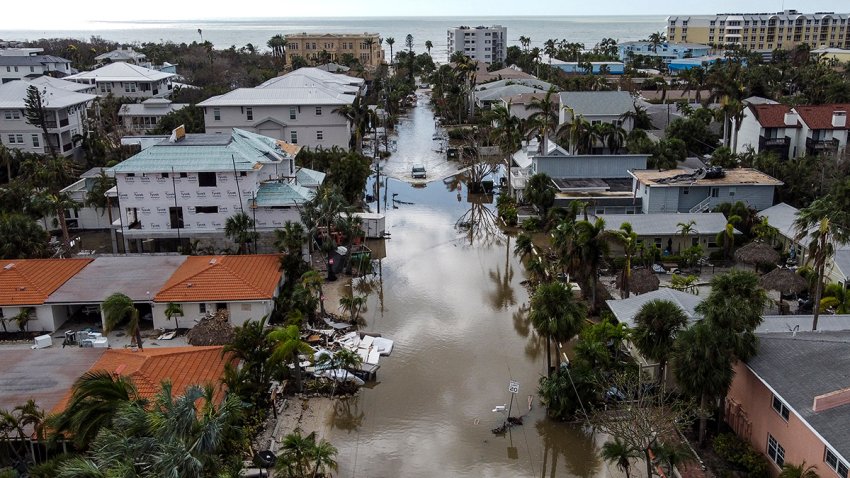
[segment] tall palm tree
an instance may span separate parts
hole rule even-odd
[[[511,113],[511,102],[509,101],[507,105],[500,104],[492,108],[487,115],[487,119],[493,123],[494,127],[491,132],[492,139],[499,147],[501,152],[505,157],[505,173],[508,179],[508,192],[509,196],[513,196],[513,191],[511,177],[512,156],[521,148],[522,141],[521,120]]]
[[[337,463],[334,457],[337,455],[338,451],[331,443],[324,439],[322,439],[317,443],[316,443],[311,452],[311,458],[314,462],[313,477],[317,477],[320,473],[324,476],[329,476],[327,472],[337,470]]]
[[[527,52],[531,41],[529,37],[525,36],[519,36],[519,41],[525,51]]]
[[[425,47],[428,54],[430,56],[431,49],[433,48],[433,43],[429,40],[428,39],[425,43]]]
[[[632,447],[623,441],[618,437],[614,437],[614,440],[606,442],[602,447],[601,456],[606,461],[613,463],[624,473],[626,478],[630,478],[630,470],[631,464],[630,460],[639,457],[640,453]]]
[[[681,222],[677,224],[678,231],[680,235],[685,243],[685,247],[687,247],[687,240],[690,236],[696,232],[698,232],[695,226],[696,224],[695,220],[691,220],[686,223]]]
[[[139,312],[130,298],[124,294],[120,293],[112,293],[102,304],[102,308],[104,315],[104,333],[107,334],[113,330],[123,322],[127,322],[128,333],[133,336],[136,346],[141,350],[143,350],[142,338],[140,333]]]
[[[552,282],[539,284],[531,299],[531,310],[529,318],[535,329],[546,341],[547,369],[547,376],[551,376],[552,368],[551,341],[567,341],[580,332],[586,317],[586,311],[584,305],[575,299],[571,286],[558,282]]]
[[[184,314],[183,310],[181,305],[173,302],[169,302],[166,307],[164,313],[169,321],[174,317],[175,323],[175,329],[179,329],[179,325],[177,321],[177,316],[183,316]]]
[[[355,370],[359,369],[362,363],[362,359],[358,353],[344,348],[341,348],[331,355],[323,355],[319,358],[318,363],[327,364],[333,369],[343,370],[343,379],[340,381],[344,382],[348,380],[348,375],[350,370]],[[335,396],[335,391],[338,381],[334,379],[333,383],[331,397]]]
[[[759,283],[759,276],[751,271],[734,269],[728,273],[717,275],[711,280],[711,293],[697,306],[696,311],[703,316],[704,320],[712,324],[721,334],[729,354],[736,359],[744,361],[755,355],[757,340],[754,334],[757,327],[762,323],[764,310],[768,302],[766,293]]]
[[[374,64],[373,47],[375,42],[374,38],[370,37],[368,37],[364,42],[369,50],[369,64],[372,65]]]
[[[619,231],[612,231],[611,235],[613,239],[622,245],[625,259],[623,274],[621,283],[624,298],[630,297],[630,283],[632,264],[632,260],[637,253],[638,245],[638,236],[630,223],[626,222],[620,225]]]
[[[414,38],[413,38],[412,34],[407,34],[405,40],[405,45],[408,49],[409,53],[412,53],[413,43]]]
[[[100,430],[111,426],[114,417],[122,404],[134,402],[140,400],[136,386],[129,377],[123,376],[104,370],[88,371],[73,384],[71,397],[65,410],[48,418],[48,425],[53,434],[71,439],[79,450],[86,450],[95,438]]]
[[[369,124],[375,124],[377,121],[376,113],[368,107],[360,96],[358,95],[351,104],[347,104],[333,110],[333,112],[348,119],[352,137],[350,144],[350,148],[360,154],[362,153],[362,144],[363,138],[368,128]]]
[[[248,247],[248,243],[255,243],[258,238],[258,234],[255,230],[255,224],[253,219],[244,212],[239,212],[227,218],[224,231],[226,236],[239,245],[239,253],[242,254],[249,252]]]
[[[276,363],[291,363],[294,367],[293,371],[295,376],[297,389],[300,393],[303,389],[299,354],[312,354],[312,348],[305,342],[301,340],[299,327],[295,325],[291,325],[286,327],[279,327],[269,333],[268,340],[275,345],[270,359]]]
[[[540,134],[542,137],[542,154],[547,154],[548,150],[548,140],[549,133],[557,129],[559,122],[559,112],[557,92],[553,85],[546,93],[543,98],[533,98],[526,107],[526,109],[535,111],[528,118],[531,134]]]
[[[520,232],[516,239],[514,250],[514,254],[520,256],[520,259],[523,259],[527,256],[531,254],[534,248],[534,244],[532,238],[528,233],[524,232]]]
[[[599,268],[607,255],[609,249],[604,220],[597,218],[595,222],[585,221],[581,221],[576,224],[576,248],[583,265],[584,278],[590,289],[591,311],[596,309]]]
[[[390,48],[390,65],[394,65],[393,46],[395,42],[395,41],[394,37],[386,37],[385,41]]]
[[[666,367],[677,333],[687,325],[687,317],[678,305],[668,300],[653,300],[644,304],[639,310],[634,319],[635,326],[632,333],[632,341],[644,357],[656,362],[659,367],[658,381],[664,383],[666,375]]]
[[[361,217],[353,214],[343,214],[338,217],[336,226],[340,232],[342,232],[345,237],[348,254],[346,269],[347,274],[352,274],[353,261],[352,256],[352,250],[355,240],[363,236],[363,222]]]
[[[727,223],[723,231],[717,234],[716,239],[717,243],[722,245],[725,260],[729,260],[732,256],[732,250],[734,246],[735,230],[735,224],[739,223],[741,220],[740,216],[732,215],[727,218]]]

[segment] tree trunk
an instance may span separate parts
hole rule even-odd
[[[551,378],[552,363],[551,360],[550,341],[552,340],[547,335],[546,340],[546,345],[547,367],[547,377]]]
[[[70,238],[67,224],[64,213],[66,211],[62,208],[57,206],[56,210],[57,218],[59,222],[63,237],[63,243],[67,248],[70,243]]]
[[[815,287],[813,302],[813,315],[812,330],[816,332],[820,313],[819,308],[820,308],[819,304],[821,299],[825,268],[825,258],[819,265],[817,269],[817,280]]]
[[[297,351],[293,358],[294,367],[294,371],[296,382],[296,387],[299,393],[302,392],[303,387],[302,386],[302,379],[300,365],[300,361]]]
[[[698,440],[699,446],[702,447],[705,441],[707,424],[707,418],[704,413],[706,406],[707,402],[707,398],[705,394],[702,394],[700,401],[700,405],[701,413],[699,421]]]
[[[647,477],[651,477],[653,476],[652,469],[652,461],[650,455],[650,449],[648,446],[644,451],[646,466]]]
[[[135,330],[134,337],[135,335],[136,344],[140,351],[143,351],[143,345],[139,327],[137,326]]]

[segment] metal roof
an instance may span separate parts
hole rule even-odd
[[[186,261],[186,256],[167,256],[145,255],[136,256],[99,257],[65,283],[48,297],[45,303],[80,304],[99,304],[113,293],[118,292],[123,293],[136,302],[152,302],[154,297],[169,278]]]
[[[131,82],[136,81],[157,81],[176,76],[174,73],[168,73],[139,66],[123,62],[115,62],[94,70],[67,76],[66,79],[80,80],[111,81],[127,81]]]
[[[296,88],[240,88],[219,96],[215,96],[199,103],[197,105],[203,107],[212,106],[289,106],[312,105],[327,105],[338,106],[352,104],[356,96],[348,94],[339,93],[320,85],[312,87]]]
[[[585,116],[619,116],[627,112],[634,111],[634,99],[630,93],[625,91],[592,91],[590,92],[563,92],[559,94],[561,107],[569,107],[576,115]]]
[[[84,93],[87,91],[93,91],[96,89],[95,85],[85,84],[69,81],[48,76],[40,76],[27,80],[31,83],[38,85],[44,85],[65,90]]]
[[[295,86],[308,86],[316,83],[328,86],[336,85],[344,91],[351,92],[356,92],[359,88],[365,84],[365,79],[341,74],[331,73],[319,68],[309,68],[300,68],[281,76],[273,78],[257,86],[257,88],[277,88]]]
[[[146,55],[136,51],[131,48],[122,49],[118,49],[105,53],[99,55],[95,57],[96,62],[105,60],[118,61],[135,60],[146,59]]]
[[[49,55],[19,56],[10,56],[0,55],[0,66],[36,66],[48,63],[71,63],[70,60],[55,56]]]
[[[326,177],[325,173],[301,167],[296,171],[296,180],[299,185],[306,187],[317,187],[321,185]]]
[[[182,172],[213,171],[249,171],[260,168],[262,164],[278,163],[291,157],[278,144],[275,139],[234,128],[231,135],[215,134],[187,135],[184,139],[174,143],[164,140],[142,151],[112,168],[114,173],[124,173],[169,172],[173,170]]]
[[[513,84],[504,86],[478,90],[474,91],[474,95],[478,101],[495,101],[504,98],[516,96],[521,94],[536,93],[541,92],[545,93],[546,90],[539,89],[532,86],[521,84]]]
[[[685,292],[666,288],[662,288],[654,291],[639,295],[633,295],[626,299],[618,299],[606,300],[606,304],[608,305],[618,322],[626,324],[630,328],[635,326],[634,318],[638,313],[643,305],[653,300],[664,300],[673,302],[684,312],[688,319],[689,323],[699,319],[695,308],[702,302],[703,298],[699,296]]]
[[[56,88],[52,86],[34,84],[28,81],[22,80],[16,80],[0,85],[0,108],[10,108],[21,109],[25,108],[25,101],[27,94],[27,89],[31,86],[37,87],[45,98],[45,107],[51,109],[64,108],[70,106],[86,103],[95,99],[96,95],[82,93]]]
[[[305,187],[299,185],[282,182],[265,182],[260,185],[256,195],[255,202],[258,207],[292,206],[305,203],[311,199],[315,193],[314,191]]]
[[[694,224],[694,234],[704,235],[708,234],[715,235],[724,230],[727,223],[725,216],[721,213],[660,213],[656,214],[599,214],[595,216],[605,221],[606,230],[618,230],[623,223],[627,222],[631,224],[634,232],[641,236],[664,235],[678,235],[680,230],[679,223],[686,224],[693,220]]]

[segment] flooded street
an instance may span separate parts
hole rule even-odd
[[[579,428],[548,421],[536,395],[538,378],[545,372],[544,343],[537,339],[520,309],[530,298],[521,284],[525,272],[513,252],[513,240],[502,235],[495,226],[493,198],[467,196],[465,184],[450,180],[432,182],[423,187],[390,178],[380,200],[389,196],[386,224],[392,238],[385,241],[386,257],[380,261],[380,275],[354,285],[355,290],[368,295],[368,308],[363,314],[367,323],[363,331],[380,333],[396,341],[392,355],[382,359],[377,382],[352,399],[338,401],[322,432],[338,449],[338,477],[507,476],[605,477],[605,467],[596,456],[594,440]],[[444,163],[433,140],[434,120],[424,95],[418,104],[398,127],[398,152],[386,161],[385,170],[398,171],[415,161],[431,166]],[[508,383],[512,379],[520,383],[512,415],[526,415],[525,423],[503,436],[492,435],[491,429],[501,424],[506,415],[492,412],[494,406],[509,403]],[[534,407],[528,412],[528,395],[534,396]],[[469,230],[456,228],[458,222],[467,223]]]

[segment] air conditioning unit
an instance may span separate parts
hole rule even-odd
[[[31,349],[41,349],[53,346],[52,345],[52,337],[48,334],[38,336],[34,338],[34,344]]]

